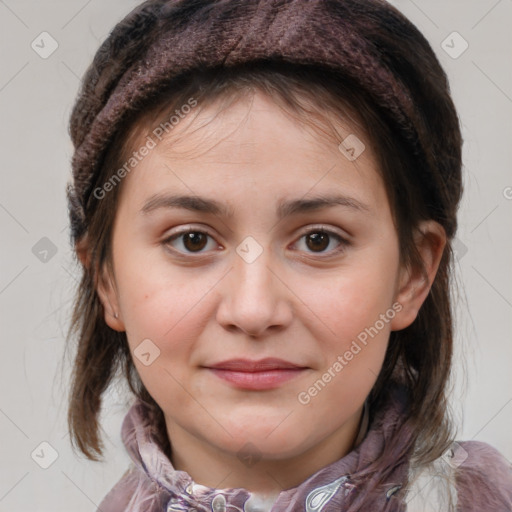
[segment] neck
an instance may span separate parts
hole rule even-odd
[[[172,447],[171,462],[176,470],[187,472],[196,483],[213,488],[243,488],[251,492],[260,494],[263,499],[273,499],[283,490],[296,487],[316,472],[343,457],[352,450],[360,429],[363,410],[362,406],[342,427],[304,452],[298,447],[294,455],[282,458],[279,454],[264,457],[253,444],[248,443],[245,449],[232,451],[214,446],[205,439],[199,438],[177,425],[167,420],[167,430]]]

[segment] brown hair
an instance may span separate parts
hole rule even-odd
[[[261,90],[300,122],[311,125],[324,136],[337,136],[332,117],[361,125],[376,155],[389,200],[399,239],[402,264],[422,272],[422,262],[413,241],[420,220],[432,219],[440,223],[446,231],[448,242],[430,292],[413,323],[406,329],[391,334],[384,364],[369,398],[370,411],[377,411],[388,395],[391,383],[400,382],[407,390],[410,407],[393,443],[385,447],[384,456],[371,467],[374,471],[379,465],[384,479],[388,469],[413,449],[416,463],[425,463],[440,457],[451,441],[451,425],[448,412],[446,389],[451,367],[453,342],[450,285],[452,257],[451,244],[457,225],[456,212],[462,192],[461,175],[461,135],[457,116],[450,94],[446,76],[426,40],[410,23],[393,8],[380,1],[367,0],[362,2],[349,1],[333,3],[360,7],[346,11],[346,22],[381,50],[379,57],[400,84],[407,89],[414,112],[414,134],[403,118],[394,114],[351,74],[316,63],[293,63],[267,58],[233,66],[197,67],[175,78],[131,112],[109,143],[98,172],[89,183],[89,191],[107,182],[122,165],[144,135],[192,97],[198,100],[198,109],[217,99],[232,100],[251,91]],[[89,458],[97,460],[102,451],[98,420],[104,392],[117,376],[125,379],[133,393],[148,404],[153,415],[154,436],[167,453],[169,448],[162,412],[140,381],[132,361],[125,333],[114,332],[104,322],[104,311],[96,291],[101,268],[112,265],[112,228],[123,181],[101,200],[90,193],[85,203],[83,225],[87,229],[75,230],[75,242],[85,241],[89,256],[77,293],[68,337],[70,341],[76,336],[77,342],[68,420],[73,442]],[[81,96],[72,114],[70,126],[73,132],[84,117],[85,96],[93,94],[97,82],[112,89],[113,75],[142,55],[142,47],[164,36],[165,26],[152,23],[144,37],[135,37],[141,30],[142,10],[131,18],[131,33],[125,20],[123,36],[130,39],[130,49],[113,54],[100,49],[84,80]],[[365,31],[359,27],[365,8],[381,31]],[[112,32],[107,47],[121,48],[120,32]],[[68,192],[72,222],[77,216],[74,206],[77,200],[71,187]],[[413,432],[408,446],[400,446],[401,431]],[[407,45],[397,36],[397,27],[407,36]],[[144,2],[144,10],[166,2]],[[184,16],[175,21],[187,24]]]

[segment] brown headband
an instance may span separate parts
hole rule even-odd
[[[186,72],[198,69],[235,66],[258,60],[284,61],[296,64],[324,66],[357,84],[393,125],[399,127],[399,135],[423,164],[440,166],[447,179],[459,170],[458,149],[449,143],[453,140],[443,129],[438,117],[456,115],[452,104],[441,98],[448,88],[445,75],[427,41],[407,19],[385,1],[373,0],[149,0],[136,8],[117,25],[100,48],[86,74],[70,120],[70,132],[75,151],[72,161],[73,181],[67,189],[72,238],[75,243],[87,230],[86,207],[108,147],[128,115],[142,109],[146,101]],[[411,66],[408,56],[419,57],[424,58],[425,68],[420,70]],[[442,83],[434,83],[429,73],[430,69],[443,78]],[[428,131],[428,124],[435,128]]]

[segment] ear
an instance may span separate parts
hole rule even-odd
[[[125,331],[125,328],[119,304],[117,291],[111,274],[105,262],[102,267],[98,272],[98,277],[96,280],[96,291],[104,311],[104,317],[106,324],[114,330],[121,332]],[[75,248],[77,256],[85,269],[89,269],[91,261],[89,248],[86,235],[76,243]]]
[[[424,265],[424,271],[420,269],[402,268],[399,273],[397,284],[395,299],[402,307],[391,323],[391,330],[396,331],[404,329],[413,323],[417,316],[419,310],[429,293],[440,263],[446,244],[446,234],[444,228],[437,222],[431,220],[421,222],[415,236],[415,243]]]
[[[86,269],[89,267],[90,263],[89,244],[88,245],[87,233],[75,243],[75,251],[77,256],[79,260]]]

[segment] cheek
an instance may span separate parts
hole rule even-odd
[[[315,314],[317,329],[324,330],[324,337],[345,340],[355,337],[366,328],[374,325],[376,321],[392,307],[394,292],[394,275],[392,271],[384,272],[363,263],[357,267],[353,267],[342,270],[321,282],[309,280],[300,293],[305,305]]]
[[[194,339],[201,330],[205,320],[207,303],[204,299],[207,290],[214,286],[215,281],[209,284],[207,278],[199,280],[192,273],[178,269],[172,269],[169,265],[159,263],[143,268],[137,264],[137,259],[133,258],[117,272],[119,287],[119,300],[128,339],[132,350],[144,339],[148,338],[154,341],[162,352],[171,350],[178,356],[182,347],[191,348]]]
[[[163,409],[190,408],[190,399],[183,387],[190,388],[188,369],[206,320],[211,314],[211,305],[205,295],[204,280],[185,279],[177,274],[171,276],[167,268],[167,277],[162,270],[156,266],[142,273],[134,267],[126,267],[123,274],[118,277],[123,284],[120,290],[123,315],[127,337],[135,366],[142,381],[151,395]],[[151,354],[144,360],[143,354]]]
[[[376,279],[378,272],[374,274],[366,271],[358,272],[351,268],[350,276],[341,276],[323,289],[323,293],[310,294],[308,299],[311,310],[320,312],[311,329],[317,344],[317,350],[322,353],[322,366],[318,367],[313,378],[302,387],[298,396],[299,403],[306,404],[303,420],[303,428],[314,428],[315,417],[323,417],[322,428],[327,432],[337,427],[358,409],[370,392],[381,370],[387,348],[392,320],[396,313],[392,305],[393,291],[391,279],[383,277]]]
[[[380,250],[378,259],[374,257],[375,252],[358,255],[357,262],[339,269],[321,282],[308,280],[298,293],[313,315],[309,314],[310,322],[308,326],[316,341],[318,351],[322,353],[320,375],[330,371],[325,377],[330,391],[322,394],[326,404],[338,393],[348,397],[364,397],[370,390],[381,369],[387,348],[392,321],[396,314],[393,304],[394,290],[398,253],[388,248],[388,252]]]

